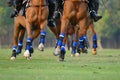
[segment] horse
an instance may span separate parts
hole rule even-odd
[[[30,58],[31,55],[30,51],[30,47],[32,43],[32,28],[39,28],[40,32],[40,43],[38,47],[42,52],[44,49],[45,36],[46,34],[45,29],[47,25],[48,13],[48,4],[46,0],[29,0],[27,4],[28,4],[28,8],[27,6],[25,14],[26,16],[26,29],[27,33],[26,46],[26,52],[25,50],[24,55],[26,58]]]
[[[13,44],[12,51],[11,60],[15,60],[17,55],[21,53],[23,45],[23,41],[26,29],[25,16],[23,16],[19,14],[17,14],[15,18],[14,16],[14,29],[13,34],[14,32],[13,39]],[[39,28],[36,28],[32,30],[34,32],[32,37],[32,41],[38,36],[40,32]],[[13,0],[8,0],[7,2],[9,7],[14,6],[14,10],[16,7],[16,5],[15,7],[12,1]],[[33,49],[31,45],[30,52],[33,53]]]
[[[14,37],[13,35],[14,38],[13,45],[12,49],[13,47],[11,58],[11,60],[15,60],[17,55],[21,53],[22,49],[24,36],[26,31],[26,28],[25,17],[18,14],[18,16],[14,17]],[[35,33],[32,35],[32,42],[37,36],[38,38],[38,36],[40,32],[39,28],[38,28],[31,30]],[[30,51],[32,53],[33,53],[33,49],[31,44]]]
[[[60,51],[61,47],[62,49],[62,44],[63,40],[66,35],[66,30],[69,23],[70,23],[75,26],[78,25],[82,27],[87,26],[86,22],[86,20],[87,22],[86,17],[88,13],[88,1],[86,0],[65,0],[64,3],[63,14],[61,20],[61,28],[60,32],[59,39],[57,42],[57,46],[54,53],[55,55],[59,55],[59,61],[64,61],[64,58],[65,54],[62,54]],[[74,38],[77,43],[77,38],[79,38],[81,36],[80,33],[77,33],[76,35],[75,33],[75,38]],[[78,31],[79,32],[79,28]]]

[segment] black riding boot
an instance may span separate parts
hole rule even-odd
[[[19,12],[15,9],[14,8],[10,14],[11,19],[12,18],[16,16],[17,16],[18,13]]]
[[[63,10],[63,0],[56,0],[58,5],[57,4],[57,9],[55,13],[55,18],[58,18],[56,19],[60,18],[61,15]]]
[[[89,7],[91,19],[92,17],[96,23],[100,18],[101,20],[102,16],[98,16],[97,12],[99,7],[99,0],[89,0]]]
[[[55,0],[48,0],[49,5],[48,8],[49,6],[49,11],[48,22],[48,26],[50,26],[54,27],[55,25],[55,23],[53,17],[55,9]]]

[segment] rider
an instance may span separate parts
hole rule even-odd
[[[48,26],[53,27],[55,26],[55,23],[53,17],[55,9],[55,5],[56,1],[54,0],[48,0],[49,6],[48,4],[49,10],[48,22]]]

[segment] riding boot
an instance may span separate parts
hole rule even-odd
[[[93,20],[94,18],[95,23],[96,22],[100,19],[102,18],[102,16],[98,16],[97,12],[99,7],[99,0],[89,0],[89,4],[88,4],[90,12],[90,15]]]
[[[102,16],[98,16],[98,14],[93,10],[91,10],[90,13],[91,18],[93,18],[96,23],[100,18],[101,20]]]
[[[59,19],[62,13],[63,9],[63,0],[56,0],[58,5],[57,8],[57,10],[55,12],[55,18]]]
[[[11,13],[10,14],[11,19],[12,18],[16,16],[17,16],[18,12],[15,8],[14,11],[13,9]]]
[[[48,26],[50,26],[54,27],[55,25],[55,23],[53,17],[55,9],[55,0],[48,0],[49,5],[48,8],[49,6],[49,11],[48,22]]]

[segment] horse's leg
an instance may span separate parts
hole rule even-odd
[[[23,41],[25,33],[26,30],[23,28],[22,28],[19,33],[19,38],[18,43],[17,54],[20,54],[22,50],[23,45]]]
[[[85,18],[79,22],[80,30],[79,28],[78,39],[79,43],[78,47],[79,45],[78,51],[82,52],[83,53],[87,53],[87,51],[86,44],[85,44],[87,40],[86,39],[87,30],[88,26],[87,28],[88,24],[87,23],[87,18]]]
[[[32,27],[28,20],[27,19],[26,17],[26,29],[27,33],[26,44],[26,49],[24,53],[24,55],[29,61],[31,58],[30,47],[32,44],[32,34],[31,27]]]
[[[60,50],[59,61],[64,61],[66,50],[65,49],[65,45],[67,41],[68,38],[67,34],[63,40]]]
[[[32,43],[33,41],[33,40],[39,36],[40,30],[39,29],[35,29],[32,36]],[[32,44],[31,42],[30,49],[30,53],[33,53],[34,51],[33,46],[32,48]]]
[[[96,51],[97,45],[97,36],[94,30],[94,24],[92,22],[89,26],[89,29],[92,34],[93,45],[92,50],[92,54],[95,55],[97,54],[97,49]]]
[[[65,1],[64,5],[63,16],[61,18],[61,29],[59,37],[59,40],[57,42],[57,46],[55,50],[54,55],[56,55],[56,56],[60,54],[60,48],[62,45],[63,40],[65,36],[67,27],[69,22],[69,20],[72,16],[73,15],[69,13],[71,13],[73,9],[73,5],[72,5],[71,1]]]
[[[12,51],[11,60],[15,60],[17,53],[17,46],[19,33],[19,28],[18,28],[19,26],[20,25],[16,23],[14,19],[14,36],[13,34],[14,38],[13,44],[12,48]]]
[[[40,40],[38,48],[40,51],[44,51],[44,46],[46,33],[45,29],[47,25],[48,13],[48,7],[45,7],[42,11],[41,15],[40,13],[41,17],[41,22],[39,26],[40,26],[40,31],[41,29],[40,36]]]
[[[78,33],[79,27],[77,26],[76,25],[74,29],[75,31],[75,32],[72,36],[72,42],[73,40],[72,45],[71,57],[73,57],[77,54],[76,51],[78,43],[78,42],[77,38],[78,39],[77,35],[78,37]],[[79,54],[78,53],[78,55],[79,55]]]
[[[40,33],[40,40],[38,48],[40,51],[44,51],[44,46],[45,40],[46,32],[43,28]]]

